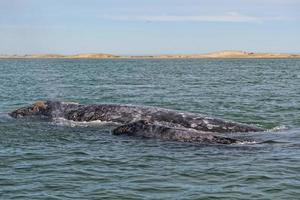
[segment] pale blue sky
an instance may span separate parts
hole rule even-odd
[[[241,50],[265,52],[281,52],[300,53],[300,0],[0,0],[0,54],[60,53],[67,54],[95,52],[127,55],[134,54],[138,55],[151,54],[199,53],[223,50]]]

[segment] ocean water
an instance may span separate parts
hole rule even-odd
[[[43,59],[39,60],[0,60],[0,199],[160,199],[300,199],[300,59],[249,59],[186,60],[182,59],[166,60],[68,60]],[[259,133],[229,134],[231,137],[240,138],[249,142],[231,145],[200,145],[121,136],[114,136],[110,134],[111,125],[99,122],[91,123],[76,123],[64,120],[50,121],[35,118],[13,119],[8,116],[7,112],[35,101],[48,99],[86,103],[120,103],[155,106],[204,114],[259,126],[269,130],[265,132]]]

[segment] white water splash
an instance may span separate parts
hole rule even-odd
[[[288,127],[284,125],[279,125],[281,126],[277,126],[267,131],[271,132],[278,131],[287,130],[288,128]]]
[[[53,123],[56,125],[62,126],[79,127],[84,127],[99,126],[120,125],[119,123],[113,122],[103,121],[99,120],[89,121],[84,121],[80,122],[76,121],[68,120],[64,118],[58,117],[53,119]]]
[[[0,122],[3,122],[8,120],[12,118],[8,113],[0,112]]]
[[[250,144],[258,144],[258,142],[254,141],[240,141],[235,144],[243,145],[247,144],[245,145]]]

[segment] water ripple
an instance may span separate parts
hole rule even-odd
[[[0,159],[0,199],[7,199],[223,199],[297,199],[300,195],[300,168],[300,128],[299,114],[300,96],[299,92],[300,60],[265,59],[261,60],[182,60],[0,60],[0,67]],[[11,110],[40,99],[54,99],[84,103],[106,102],[156,106],[205,114],[257,125],[270,130],[263,133],[233,134],[228,136],[249,142],[231,145],[201,145],[128,137],[119,137],[111,134],[110,129],[115,125],[101,122],[93,123],[78,123],[62,120],[49,121],[45,119],[12,119],[6,114]]]

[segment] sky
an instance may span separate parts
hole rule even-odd
[[[258,52],[269,52],[300,53],[300,0],[0,0],[0,54],[41,54],[45,53],[60,54],[95,53],[107,53],[123,55],[191,54],[211,52],[225,50],[240,50]]]

